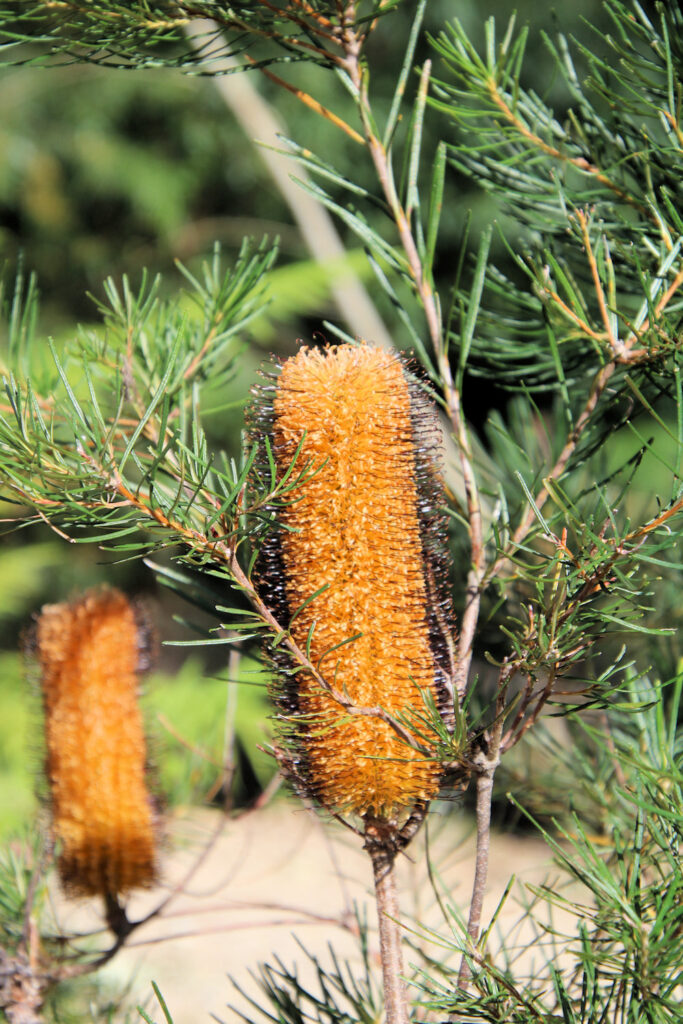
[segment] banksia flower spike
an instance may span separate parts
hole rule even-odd
[[[424,715],[426,693],[446,718],[450,704],[448,655],[443,630],[452,620],[444,590],[443,524],[439,510],[439,434],[434,412],[399,356],[363,345],[342,345],[322,350],[304,348],[282,364],[273,385],[258,391],[253,431],[267,432],[279,474],[284,475],[298,451],[297,466],[310,466],[308,478],[292,492],[290,501],[275,509],[276,526],[264,544],[259,568],[262,592],[282,625],[334,688],[361,708],[378,707],[405,724],[411,715]],[[400,737],[390,722],[377,716],[351,714],[307,671],[287,672],[279,644],[274,656],[284,670],[274,688],[284,736],[299,787],[326,808],[378,822],[399,824],[413,808],[437,795],[441,770],[415,735],[415,746]]]
[[[139,674],[148,664],[151,631],[131,602],[117,589],[91,590],[74,602],[44,606],[31,639],[40,672],[45,715],[48,778],[54,836],[60,847],[58,870],[66,890],[73,895],[102,895],[110,913],[118,904],[118,896],[134,888],[150,885],[155,880],[157,833],[154,806],[146,785],[146,748],[142,717],[138,704]]]
[[[438,790],[441,772],[438,760],[425,745],[425,729],[417,726],[429,705],[448,722],[451,712],[450,606],[445,594],[444,524],[440,512],[438,429],[434,413],[398,356],[366,346],[341,345],[321,351],[304,348],[282,364],[273,384],[258,391],[252,419],[255,438],[266,434],[279,479],[285,480],[292,465],[298,465],[302,481],[271,507],[275,523],[262,548],[258,570],[261,593],[296,646],[289,655],[305,652],[307,665],[283,653],[282,637],[272,647],[278,673],[274,691],[285,749],[280,761],[298,789],[329,810],[358,816],[374,873],[387,1024],[408,1024],[408,1002],[404,982],[394,862]]]

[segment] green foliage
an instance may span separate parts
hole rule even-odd
[[[173,1024],[173,1019],[162,995],[156,983],[152,981],[152,985],[155,996],[163,1013],[165,1021],[169,1024]],[[154,1024],[154,1022],[142,1007],[138,1007],[139,1012],[146,1024]]]
[[[0,221],[2,254],[15,262],[22,256],[39,278],[43,302],[43,317],[52,333],[72,328],[73,319],[91,323],[96,312],[84,293],[86,286],[100,294],[101,282],[106,276],[126,274],[135,281],[145,265],[155,274],[161,268],[168,273],[176,256],[188,261],[204,254],[216,238],[226,248],[237,253],[244,231],[260,235],[285,228],[280,204],[267,193],[263,172],[254,164],[253,151],[235,131],[226,135],[218,128],[225,123],[224,111],[208,82],[160,72],[123,75],[109,74],[95,67],[59,67],[48,72],[6,68],[0,76],[0,103],[4,110],[0,141],[5,156],[0,171],[4,215]],[[239,212],[258,203],[258,216],[244,219]]]
[[[683,147],[683,15],[672,0],[654,8],[606,0],[607,33],[584,30],[579,43],[560,31],[543,37],[559,85],[542,93],[527,73],[530,30],[489,20],[479,46],[466,19],[441,26],[424,45],[425,1],[412,5],[390,91],[377,97],[372,76],[372,34],[390,33],[395,3],[194,5],[59,4],[34,2],[0,17],[10,60],[213,70],[213,57],[246,53],[263,70],[276,61],[313,63],[318,74],[333,67],[344,94],[343,118],[323,111],[325,132],[333,123],[355,147],[356,160],[309,141],[282,140],[292,158],[312,179],[307,188],[363,246],[384,307],[393,310],[400,346],[413,346],[426,389],[439,405],[462,486],[448,497],[453,545],[464,553],[453,581],[463,596],[457,662],[449,682],[456,696],[455,733],[429,700],[413,725],[449,777],[491,782],[500,762],[530,733],[540,737],[553,786],[522,779],[514,797],[583,893],[580,902],[553,886],[530,891],[527,916],[542,933],[541,911],[559,905],[574,914],[576,927],[563,934],[551,927],[537,967],[520,969],[511,950],[489,954],[491,930],[447,906],[445,952],[465,957],[457,974],[444,962],[428,964],[418,991],[420,1011],[465,1021],[674,1024],[680,999],[681,901],[680,609],[683,435],[683,222],[678,208]],[[159,281],[107,283],[99,324],[61,342],[41,342],[33,283],[21,283],[9,303],[5,401],[0,412],[0,459],[4,496],[19,523],[48,523],[74,543],[93,543],[123,560],[158,551],[152,567],[161,581],[212,616],[197,645],[269,642],[343,705],[344,700],[263,601],[254,565],[277,509],[296,498],[317,468],[295,459],[283,474],[254,423],[240,446],[211,421],[235,404],[235,377],[247,337],[270,338],[262,307],[274,281],[287,314],[305,265],[274,272],[275,247],[245,244],[227,272],[217,254],[199,273],[182,268],[185,290],[169,301]],[[317,968],[319,992],[282,964],[262,967],[260,980],[271,1021],[375,1021],[381,1010],[361,927],[364,973],[359,980],[339,965]],[[102,187],[120,185],[160,234],[177,227],[189,180],[180,166],[157,193],[147,171],[163,175],[164,164],[104,149],[88,156]],[[186,740],[220,762],[223,682],[198,682],[190,662],[159,702],[170,718],[183,689],[203,687],[202,714],[187,723]],[[452,259],[439,259],[453,191],[463,179],[488,193],[501,214],[500,225],[468,226]],[[486,424],[484,447],[476,443],[465,405],[473,380],[510,397]],[[197,761],[190,780],[170,758],[165,778],[181,799],[211,782],[211,763]],[[487,658],[496,675],[494,695],[466,694],[472,657]],[[210,15],[216,22],[195,45],[183,34],[186,15]],[[541,730],[538,719],[548,712],[565,721],[566,747]],[[329,269],[317,272],[302,307],[329,281]],[[263,714],[259,692],[240,686],[240,697]],[[245,746],[254,741],[244,720],[237,729]]]
[[[499,383],[519,387],[521,367],[524,388],[563,388],[565,405],[583,400],[582,382],[590,382],[586,364],[599,366],[604,358],[604,339],[619,338],[625,346],[646,343],[664,356],[662,345],[676,336],[681,301],[676,299],[655,318],[651,316],[678,264],[680,221],[671,200],[677,189],[680,142],[675,133],[679,114],[673,76],[675,40],[680,29],[679,5],[665,3],[652,23],[640,7],[634,15],[621,3],[607,5],[616,33],[606,37],[607,53],[582,47],[577,55],[566,36],[545,40],[558,73],[563,76],[573,103],[563,123],[533,90],[525,89],[520,78],[528,30],[516,30],[513,18],[499,42],[493,18],[487,23],[486,56],[477,54],[459,22],[451,23],[433,44],[445,69],[435,81],[434,106],[458,128],[458,143],[448,146],[448,158],[459,172],[476,179],[499,198],[507,214],[526,227],[527,249],[516,258],[520,272],[533,284],[521,286],[495,272],[490,279],[493,313],[481,319],[473,353],[477,372],[497,373]],[[599,284],[589,287],[589,265],[594,263]],[[650,385],[662,391],[666,380],[656,379]],[[583,79],[577,62],[587,64]],[[524,353],[533,354],[528,366]]]
[[[483,948],[468,952],[474,969],[474,991],[469,995],[456,991],[449,970],[422,971],[420,1006],[440,1014],[455,1014],[460,1021],[562,1022],[566,1024],[597,1024],[608,1021],[623,1024],[633,1021],[674,1022],[679,1014],[681,975],[682,878],[680,868],[680,846],[683,835],[682,741],[677,727],[683,678],[680,674],[666,685],[644,678],[632,682],[629,689],[633,705],[629,713],[612,713],[608,720],[586,718],[576,727],[570,747],[555,746],[555,755],[571,769],[570,800],[559,811],[552,830],[534,823],[554,854],[560,876],[550,885],[528,885],[522,903],[524,916],[533,923],[538,939],[533,973],[521,986],[513,944],[486,960]],[[461,934],[460,916],[456,908],[446,908],[454,935]],[[553,922],[553,910],[561,910],[570,922],[561,926]]]
[[[25,924],[25,910],[27,894],[31,886],[32,875],[36,865],[40,861],[42,839],[35,838],[26,841],[25,845],[8,846],[0,851],[0,905],[2,912],[0,916],[0,936],[3,946],[10,954],[14,953],[20,943]],[[41,882],[39,899],[42,904],[46,898],[45,884]]]
[[[332,33],[320,32],[320,17],[327,28],[345,23],[336,4],[315,0],[303,8],[256,3],[234,7],[228,4],[208,2],[163,4],[146,3],[136,7],[123,3],[92,3],[85,7],[68,1],[60,4],[60,14],[55,19],[43,3],[24,4],[18,10],[11,6],[2,14],[0,38],[6,47],[18,47],[27,43],[43,43],[45,53],[25,58],[30,61],[93,60],[108,66],[134,68],[167,66],[191,69],[211,58],[222,41],[222,32],[230,34],[230,54],[241,54],[255,36],[274,40],[282,50],[280,60],[310,60],[326,67],[332,63],[336,47],[328,44]],[[349,19],[362,30],[364,25],[389,12],[400,0],[365,0]],[[182,29],[191,19],[211,19],[213,26],[206,30],[201,53],[188,52]],[[267,65],[275,59],[271,56],[262,62]]]
[[[207,265],[201,281],[184,271],[193,290],[194,317],[181,313],[177,302],[167,306],[159,299],[157,283],[143,282],[135,294],[125,279],[121,291],[111,281],[107,288],[108,305],[101,304],[105,333],[83,332],[72,349],[60,359],[52,345],[53,365],[51,380],[42,382],[45,389],[62,391],[65,404],[58,414],[35,394],[31,385],[12,377],[5,386],[16,427],[4,417],[1,429],[9,458],[3,467],[6,492],[20,505],[25,499],[39,508],[49,507],[66,480],[75,485],[76,508],[92,510],[86,519],[105,528],[98,537],[87,536],[87,542],[117,539],[117,550],[151,550],[157,545],[153,537],[124,546],[120,539],[171,521],[178,541],[201,522],[208,539],[213,525],[233,507],[243,482],[239,469],[214,470],[199,423],[189,418],[201,384],[210,378],[213,386],[231,377],[236,353],[235,336],[259,311],[261,276],[273,260],[274,249],[263,246],[251,254],[246,246],[234,272],[223,275],[217,256]],[[30,459],[29,495],[23,485],[25,457]],[[144,485],[150,504],[142,509],[138,495]],[[132,408],[137,418],[130,429],[123,418]],[[64,508],[65,520],[71,521],[73,511]],[[110,386],[97,394],[105,378]],[[110,500],[118,492],[124,502]]]

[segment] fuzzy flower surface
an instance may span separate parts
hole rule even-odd
[[[445,702],[441,651],[435,639],[435,602],[444,605],[443,591],[436,597],[434,578],[441,570],[434,543],[439,438],[434,417],[398,355],[362,346],[343,345],[321,350],[304,348],[282,365],[272,398],[271,442],[279,470],[284,473],[301,445],[299,459],[316,470],[278,513],[279,530],[267,553],[265,578],[294,637],[323,675],[359,707],[380,707],[393,717],[425,713],[425,693],[430,692],[436,706]],[[389,723],[376,717],[351,716],[308,674],[300,671],[279,684],[286,734],[302,768],[305,787],[324,807],[387,820],[438,793],[439,763],[400,739]]]
[[[116,589],[90,591],[74,602],[44,606],[38,620],[34,637],[35,655],[40,669],[45,717],[48,777],[54,835],[59,845],[59,873],[66,890],[75,895],[114,895],[152,883],[156,876],[157,825],[146,779],[146,746],[142,715],[138,702],[139,676],[148,643],[146,629],[130,600]]]

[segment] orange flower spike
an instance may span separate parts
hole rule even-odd
[[[73,603],[44,606],[35,629],[35,651],[40,670],[45,713],[48,782],[50,787],[54,837],[60,843],[59,874],[67,890],[76,895],[102,895],[109,898],[155,881],[157,827],[154,809],[146,784],[146,748],[142,717],[137,698],[140,674],[150,635],[128,599],[118,590],[94,590]]]
[[[309,462],[318,471],[291,495],[295,500],[276,512],[281,529],[266,547],[264,580],[285,623],[320,587],[328,586],[293,618],[290,632],[303,649],[314,626],[309,656],[331,683],[360,706],[379,706],[392,715],[425,714],[424,691],[429,691],[444,713],[449,701],[443,644],[439,639],[435,604],[439,604],[440,622],[451,618],[447,599],[434,592],[434,577],[443,577],[442,524],[439,512],[438,437],[434,414],[396,355],[365,346],[340,345],[323,351],[304,349],[282,365],[272,401],[272,445],[279,471],[285,472],[301,443],[300,466]],[[350,716],[307,675],[299,673],[283,680],[276,698],[283,712],[285,737],[306,781],[303,788],[325,807],[388,820],[437,795],[440,765],[401,740],[388,723],[374,717]],[[359,638],[327,654],[330,649],[357,634]]]

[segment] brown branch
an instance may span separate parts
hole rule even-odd
[[[683,510],[683,496],[671,505],[664,511],[647,523],[628,534],[622,541],[622,545],[640,540],[652,531],[665,524],[670,518]]]
[[[294,4],[299,7],[319,24],[327,28],[336,28],[332,21],[319,12],[310,4],[305,1],[307,0],[293,0]],[[334,37],[336,40],[336,33]]]
[[[467,931],[471,946],[468,952],[474,951],[479,940],[484,897],[487,887],[490,844],[491,808],[494,776],[500,762],[502,739],[506,710],[506,698],[509,685],[516,668],[515,663],[505,660],[500,669],[496,697],[494,723],[480,741],[480,747],[472,759],[474,770],[476,774],[476,847],[475,870],[468,920]],[[463,953],[458,976],[458,987],[465,989],[471,974],[466,957]]]
[[[660,316],[666,307],[683,283],[683,267],[676,275],[664,294],[655,306],[654,311],[656,317]],[[645,332],[651,327],[650,320],[648,317],[644,322],[638,332],[633,331],[625,345],[632,359],[639,358],[648,354],[646,350],[634,351],[631,347],[636,340],[640,340]]]
[[[211,11],[211,22],[206,22],[207,14],[206,9],[198,9],[190,4],[184,4],[183,9],[188,16],[182,24],[188,29],[194,20],[208,24],[213,23],[223,29],[237,30],[267,39],[314,54],[334,63],[339,63],[339,56],[324,48],[303,40],[296,36],[285,36],[277,29],[270,30],[236,17],[233,7],[231,17],[224,17],[219,10]],[[313,28],[309,23],[288,14],[286,19],[296,25],[314,33],[322,39],[327,39],[336,43],[336,36],[328,35],[325,31]],[[286,14],[282,9],[273,8],[264,0],[259,0],[261,6],[275,10],[281,15]]]
[[[337,127],[341,128],[353,141],[364,145],[364,138],[342,119],[323,105],[308,93],[294,86],[275,74],[266,67],[258,67],[261,73],[275,84],[290,92],[305,105],[328,120]],[[249,55],[244,55],[251,64],[257,63]]]
[[[475,872],[468,919],[467,932],[473,946],[477,944],[479,937],[484,898],[487,886],[490,845],[491,805],[495,764],[488,765],[476,774],[476,826],[477,830]],[[471,974],[466,955],[463,953],[458,975],[458,988],[465,989]]]
[[[256,0],[260,5],[278,16],[284,17],[290,22],[307,31],[311,31],[321,38],[326,39],[332,42],[337,42],[337,37],[335,33],[326,32],[322,27],[314,27],[307,21],[303,18],[293,14],[291,10],[278,7],[270,3],[269,0]],[[307,10],[308,5],[297,4],[303,7],[305,13],[313,14],[313,20],[318,23],[318,26],[325,24],[326,28],[331,26],[330,20],[319,17],[309,9]]]
[[[533,689],[529,689],[522,702],[514,721],[501,740],[500,748],[502,754],[517,744],[525,734],[536,722],[542,710],[547,703],[553,691],[557,675],[558,664],[555,663],[548,668],[545,686],[534,695]],[[536,702],[531,713],[525,717],[527,711],[533,700],[536,695]]]
[[[607,340],[607,336],[604,332],[596,331],[586,320],[582,318],[564,301],[556,290],[545,285],[538,288],[538,294],[542,297],[550,299],[563,315],[573,323],[580,331],[583,334],[597,342],[602,344]]]
[[[501,742],[501,749],[504,751],[513,745],[510,741],[511,736],[523,721],[526,713],[534,697],[534,680],[531,674],[527,673],[523,691],[518,698],[519,705],[514,718],[511,724],[505,732]],[[514,705],[515,701],[511,701],[506,711],[511,711]]]

